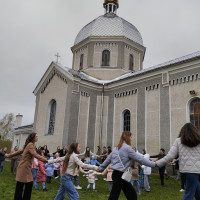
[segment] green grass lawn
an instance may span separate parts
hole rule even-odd
[[[183,193],[179,193],[180,187],[180,181],[176,181],[174,178],[170,177],[170,179],[165,181],[165,186],[161,188],[159,177],[158,175],[151,175],[150,185],[151,187],[151,193],[146,193],[143,189],[141,192],[141,196],[138,195],[138,200],[182,200]],[[81,190],[77,190],[80,196],[80,200],[104,200],[108,199],[109,194],[108,193],[108,183],[104,181],[102,176],[98,176],[99,181],[96,181],[96,188],[97,192],[90,191],[86,191],[87,179],[80,174],[80,185],[84,188]],[[15,176],[10,174],[10,162],[6,162],[4,166],[4,170],[2,174],[0,174],[0,200],[12,200],[14,195],[16,181],[15,180]],[[53,179],[51,184],[46,184],[48,192],[43,192],[40,184],[39,192],[33,189],[32,196],[32,200],[49,200],[54,199],[55,195],[56,195],[59,188],[60,182],[60,178],[58,179]],[[126,199],[122,191],[119,200],[124,200]],[[65,199],[68,199],[67,194]]]

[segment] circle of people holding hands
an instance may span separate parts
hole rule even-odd
[[[179,170],[181,177],[182,186],[181,191],[184,191],[183,200],[193,200],[194,196],[198,200],[200,200],[200,184],[199,180],[200,174],[200,131],[190,123],[186,123],[181,129],[178,137],[172,146],[167,155],[165,155],[165,151],[162,147],[158,155],[151,156],[143,149],[140,154],[136,148],[131,147],[132,136],[131,132],[127,131],[123,132],[117,145],[114,149],[103,147],[103,153],[98,145],[96,154],[92,153],[88,146],[82,154],[79,143],[72,143],[67,150],[65,145],[63,149],[57,148],[56,152],[51,154],[48,150],[47,145],[36,149],[35,144],[38,140],[37,134],[33,133],[28,136],[22,150],[18,150],[18,146],[15,147],[13,152],[7,155],[5,147],[0,152],[0,174],[2,171],[5,158],[11,158],[11,173],[15,173],[18,156],[22,154],[17,170],[16,177],[16,186],[14,200],[31,199],[32,187],[38,190],[38,185],[42,184],[43,191],[47,191],[46,187],[46,183],[51,183],[52,177],[59,178],[58,171],[60,172],[61,180],[60,188],[54,200],[63,200],[67,194],[70,200],[79,200],[78,189],[82,189],[79,180],[79,172],[83,173],[87,177],[88,181],[87,190],[92,186],[92,190],[96,192],[95,180],[98,180],[97,176],[108,174],[105,179],[108,183],[109,200],[117,200],[122,190],[128,200],[136,200],[138,195],[141,193],[140,188],[143,187],[146,192],[150,192],[150,187],[149,180],[152,167],[158,167],[161,182],[161,186],[164,186],[164,176],[167,176],[165,167],[167,163],[173,164],[179,162]],[[133,187],[134,182],[136,184],[137,194]],[[156,157],[156,161],[149,160]]]

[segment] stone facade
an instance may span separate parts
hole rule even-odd
[[[84,27],[77,37],[75,44],[72,48],[73,56],[73,60],[72,69],[64,67],[60,64],[52,62],[35,89],[36,102],[34,122],[32,130],[38,133],[39,139],[37,146],[46,144],[51,152],[54,152],[58,146],[69,145],[73,142],[79,142],[83,151],[86,146],[90,147],[92,151],[96,152],[97,145],[101,146],[116,146],[123,131],[124,127],[124,113],[130,110],[130,130],[133,134],[132,141],[132,145],[137,147],[139,151],[145,148],[149,154],[158,154],[160,147],[168,150],[178,135],[181,128],[185,123],[190,121],[190,111],[189,107],[192,100],[196,98],[200,98],[200,52],[196,53],[161,64],[148,69],[143,69],[143,61],[146,49],[142,44],[142,39],[137,29],[124,20],[116,16],[115,13],[107,13],[104,17],[100,17],[96,20],[106,20],[105,26],[109,28],[108,22],[114,20],[114,22],[120,24],[110,24],[113,33],[117,33],[116,36],[91,36],[87,33],[88,27]],[[51,102],[53,99],[56,103],[56,112],[52,114],[55,116],[54,130],[52,134],[48,133],[51,113]],[[102,53],[105,49],[110,51],[110,62],[109,66],[102,66]],[[121,23],[125,24],[127,29],[124,36],[120,35],[116,27],[123,29]],[[130,71],[130,54],[133,55],[133,69]],[[82,69],[80,69],[80,55],[84,55]],[[20,139],[18,130],[15,139]],[[84,40],[80,40],[82,31]],[[96,31],[102,32],[97,27]],[[134,34],[135,38],[130,39]],[[84,35],[89,35],[86,39]],[[24,139],[20,142],[23,143]]]

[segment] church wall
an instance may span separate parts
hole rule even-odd
[[[100,140],[103,148],[103,146],[107,146],[107,132],[108,110],[108,104],[109,98],[108,96],[104,96],[103,98],[103,102],[102,99],[102,96],[97,96],[97,100],[96,115],[96,122],[95,139],[95,151],[97,150],[97,146],[100,145]],[[102,102],[104,106],[102,112]],[[102,114],[102,118],[101,116]],[[101,125],[102,123],[102,127]]]
[[[196,80],[189,82],[178,84],[170,87],[170,98],[171,106],[170,104],[171,110],[171,144],[173,144],[179,133],[181,128],[185,123],[190,121],[189,114],[189,104],[190,100],[194,98],[196,96],[191,95],[189,92],[189,91],[194,90],[197,92],[197,96],[199,96],[200,98],[200,79],[199,79],[197,80]]]
[[[19,149],[22,149],[23,148],[27,138],[29,134],[20,134],[20,140]],[[38,142],[34,145],[39,146],[38,143]]]
[[[70,124],[71,114],[71,110],[72,96],[78,96],[77,94],[79,91],[79,86],[76,82],[68,81],[67,94],[66,102],[65,113],[64,123],[63,134],[62,146],[68,146],[69,142],[69,135],[72,133],[68,130],[70,130]]]
[[[109,97],[108,102],[108,114],[107,129],[107,145],[105,146],[112,146],[113,136],[113,132],[114,126],[113,128],[114,118],[114,95],[112,91],[109,95],[108,93]]]
[[[64,121],[65,115],[65,111],[67,90],[67,86],[65,82],[64,82],[56,76],[54,76],[44,92],[45,93],[39,94],[40,96],[39,106],[38,108],[37,117],[36,132],[38,133],[39,139],[37,144],[39,147],[39,145],[43,146],[43,145],[47,144],[50,151],[55,151],[57,146],[61,146],[62,145],[63,133]],[[47,131],[48,131],[46,126],[47,122],[47,114],[49,103],[52,99],[56,99],[56,117],[54,133],[53,135],[47,135]]]
[[[80,98],[79,108],[78,123],[77,139],[75,140],[80,144],[82,151],[87,146],[88,132],[88,127],[89,113],[90,97],[85,96],[81,95]]]
[[[140,54],[138,52],[126,45],[124,49],[124,66],[128,71],[129,69],[129,56],[131,53],[134,57],[134,69],[132,70],[136,71],[139,71],[141,67],[140,64],[141,66],[140,61]]]
[[[69,118],[69,123],[68,140],[68,145],[69,145],[74,142],[77,142],[77,128],[78,122],[79,110],[80,94],[81,93],[72,93],[71,98],[71,104],[69,110],[70,120]]]
[[[34,118],[33,131],[36,132],[37,116],[38,116],[39,103],[40,99],[40,95],[39,93],[36,97],[35,103],[36,101],[35,105],[35,109]]]
[[[80,68],[80,58],[81,54],[84,54],[83,65],[83,69],[87,68],[88,66],[87,67],[88,61],[88,46],[85,46],[81,48],[74,53],[74,64],[73,69],[78,71]]]
[[[145,133],[146,143],[146,151],[151,155],[155,155],[159,152],[160,146],[160,93],[159,89],[154,90],[146,91],[145,97],[146,99],[146,120],[145,118],[146,124],[146,129]]]
[[[174,141],[177,137],[179,133],[181,128],[185,123],[190,121],[189,116],[189,103],[188,103],[191,99],[195,97],[196,96],[190,95],[189,91],[194,90],[197,92],[197,96],[199,95],[200,97],[200,79],[194,80],[190,80],[191,77],[185,81],[184,82],[184,78],[189,76],[192,75],[199,74],[199,65],[198,63],[197,65],[195,61],[194,62],[183,64],[183,68],[178,69],[180,70],[173,71],[169,74],[169,78],[172,82],[174,79],[175,83],[174,85],[170,85],[170,107],[171,127],[171,137],[170,144],[172,145]]]
[[[132,145],[135,146],[137,145],[136,140],[137,142],[137,94],[134,94],[129,96],[123,97],[119,97],[114,99],[114,122],[113,127],[114,125],[113,136],[113,146],[115,146],[118,144],[119,140],[120,137],[123,131],[123,114],[125,110],[130,110],[131,116],[131,130],[130,130],[132,133]]]
[[[97,96],[96,112],[96,116],[95,129],[95,149],[97,145],[98,147],[100,140],[99,138],[100,134],[100,128],[101,130],[100,126],[101,110],[101,96]]]
[[[169,88],[168,86],[164,87],[162,86],[164,85],[160,85],[160,148],[164,148],[166,151],[167,152],[170,148],[170,115],[169,108],[170,110],[169,103]]]
[[[116,78],[120,76],[125,74],[127,71],[121,69],[105,68],[97,68],[99,69],[95,68],[96,69],[91,68],[84,71],[84,72],[89,75],[98,79],[103,80],[111,80]]]
[[[125,68],[123,67],[124,65],[124,45],[125,47],[124,42],[118,42],[118,55],[119,53],[118,57],[117,66],[119,68]]]
[[[89,146],[93,152],[95,148],[95,131],[96,115],[97,99],[98,91],[94,90],[90,90],[89,92],[90,96],[90,100],[89,115],[88,131],[88,135],[87,146]]]
[[[102,52],[105,50],[109,50],[110,52],[110,66],[108,67],[117,67],[118,53],[118,47],[117,43],[113,42],[107,43],[96,43],[94,47],[94,55],[93,62],[95,67],[101,67],[102,65]]]
[[[17,144],[21,150],[22,146],[23,147],[21,143],[20,145],[20,134],[14,134],[14,137],[12,143],[12,150]]]
[[[94,47],[95,43],[94,42],[90,42],[88,45],[88,55],[87,66],[88,68],[93,67],[94,67],[93,64],[94,51]]]
[[[140,151],[145,148],[145,82],[143,86],[143,84],[139,84],[137,88],[138,89],[137,96],[138,94],[137,105],[137,147],[139,151]]]

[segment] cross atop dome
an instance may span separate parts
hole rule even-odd
[[[104,4],[103,5],[105,9],[105,15],[109,17],[112,17],[116,15],[116,12],[119,6],[119,1],[117,0],[104,0]]]

